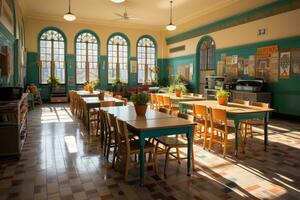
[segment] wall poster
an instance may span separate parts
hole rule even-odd
[[[293,49],[292,52],[292,58],[291,62],[292,68],[292,73],[298,75],[300,75],[300,49]]]
[[[273,83],[273,82],[277,82],[278,80],[279,66],[278,68],[279,62],[279,52],[276,52],[272,54],[270,61],[270,69],[269,73],[268,82]]]
[[[238,76],[242,76],[244,73],[244,58],[243,57],[239,57],[237,62],[238,70]]]
[[[219,76],[223,76],[224,74],[225,62],[223,61],[218,61],[217,64],[217,75]]]
[[[252,77],[256,76],[255,75],[255,55],[250,55],[248,61],[248,75]]]
[[[272,54],[278,52],[278,46],[276,45],[271,45],[273,46],[268,46],[259,48],[257,49],[256,62],[256,75],[254,75],[258,78],[260,78],[264,79],[265,82],[270,82],[271,71],[270,62],[271,64]]]
[[[282,79],[288,79],[290,76],[290,52],[281,52],[280,55],[280,61],[279,74],[279,78]]]

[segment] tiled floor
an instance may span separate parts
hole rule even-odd
[[[210,199],[300,199],[300,123],[276,120],[270,122],[269,147],[268,153],[263,150],[262,130],[256,129],[255,137],[248,142],[245,154],[240,153],[238,161],[232,157],[232,150],[228,152],[229,156],[225,160],[215,147],[216,152],[208,152],[199,145],[195,145],[196,165],[196,170],[191,177],[186,177],[186,163],[177,164],[176,162],[170,163],[167,180],[163,178],[163,157],[159,157],[159,172],[158,176],[153,175],[152,171],[147,171],[145,182],[145,187],[140,187],[138,180],[138,170],[131,170],[129,183],[125,183],[122,174],[114,171],[104,159],[96,136],[86,136],[86,131],[80,122],[72,117],[67,105],[58,105],[52,104],[38,107],[29,114],[29,128],[30,132],[23,150],[20,160],[10,160],[0,161],[0,199],[99,199]]]

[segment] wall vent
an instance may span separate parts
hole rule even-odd
[[[184,51],[185,49],[185,45],[181,45],[183,46],[180,46],[172,48],[169,49],[169,53],[173,53],[181,51]]]

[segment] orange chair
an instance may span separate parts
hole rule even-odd
[[[156,95],[152,93],[150,95],[150,108],[152,109],[156,109]]]
[[[171,98],[168,96],[163,96],[163,107],[169,109],[170,109],[171,114],[174,114],[175,112],[175,114],[179,112],[179,107],[171,102]]]
[[[156,95],[156,107],[157,111],[160,107],[164,107],[164,105],[163,96],[161,95]]]
[[[207,139],[211,138],[210,137],[210,134],[209,129],[208,131],[210,125],[210,121],[208,119],[207,107],[202,105],[194,105],[193,108],[193,113],[194,119],[197,124],[197,127],[201,137],[202,133],[203,135],[203,148],[207,147],[206,146]]]
[[[233,134],[236,132],[235,131],[234,127],[228,125],[227,119],[227,115],[226,110],[210,108],[211,130],[211,134],[209,146],[209,150],[211,150],[211,147],[213,143],[218,143],[222,145],[223,147],[223,155],[225,158],[227,148],[228,136],[229,134]]]

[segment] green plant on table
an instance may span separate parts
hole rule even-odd
[[[142,93],[136,93],[138,94],[133,94],[130,99],[133,103],[135,105],[147,105],[147,104],[149,100],[149,98],[148,94]]]
[[[187,89],[184,83],[179,83],[175,84],[171,84],[169,87],[169,89],[168,87],[170,93],[175,93],[173,92],[179,91],[183,93],[186,93],[187,91]]]
[[[227,91],[222,89],[218,89],[220,90],[217,90],[216,94],[216,98],[221,97],[219,98],[226,97],[228,98],[230,95],[231,94]]]

